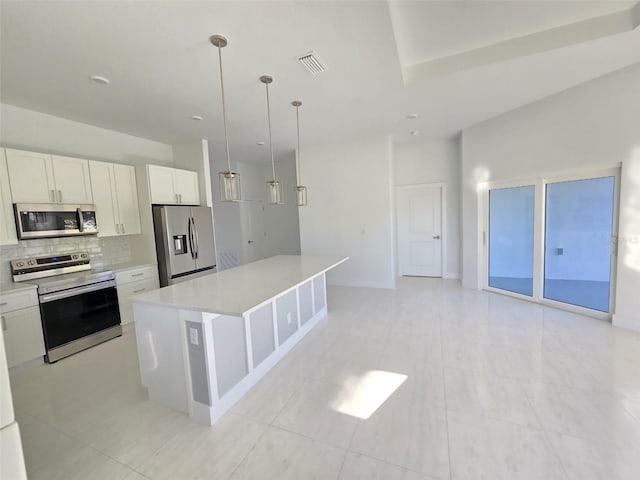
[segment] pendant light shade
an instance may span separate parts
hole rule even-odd
[[[272,139],[271,119],[270,112],[269,84],[273,82],[273,78],[268,75],[262,75],[259,80],[265,85],[266,91],[267,114],[269,138],[271,156],[272,176],[272,180],[267,181],[267,196],[266,201],[270,204],[283,204],[282,185],[276,178],[275,172],[274,153]]]
[[[299,114],[299,109],[302,105],[302,101],[298,100],[290,102],[296,109],[297,142],[296,169],[297,177],[296,196],[297,206],[307,206],[307,187],[302,185],[301,184],[300,179],[301,175],[300,170],[300,137]]]
[[[299,185],[297,186],[296,187],[296,193],[297,205],[300,206],[306,206],[307,204],[307,188],[308,187]]]
[[[228,41],[223,35],[212,35],[209,40],[211,44],[218,48],[218,53],[221,91],[222,95],[222,105],[224,129],[224,133],[227,161],[227,170],[219,173],[219,178],[220,200],[230,202],[241,200],[240,174],[231,170],[227,123],[225,96],[223,76],[221,49],[227,46]]]
[[[277,180],[267,181],[267,203],[272,204],[283,204],[282,191],[282,184]]]

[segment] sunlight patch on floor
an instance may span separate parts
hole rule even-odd
[[[338,412],[362,419],[368,419],[395,391],[408,377],[406,375],[384,371],[375,370],[371,370],[361,375],[351,377],[343,383],[343,388],[338,397],[331,405],[331,408]]]

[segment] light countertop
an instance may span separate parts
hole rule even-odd
[[[0,294],[8,294],[31,289],[36,289],[37,285],[30,283],[23,283],[17,282],[19,283],[9,282],[0,282]]]
[[[137,268],[152,266],[156,267],[156,264],[152,263],[145,263],[130,261],[131,262],[126,262],[115,264],[108,265],[104,265],[104,268],[115,272],[119,272]]]
[[[349,257],[280,255],[201,277],[131,297],[132,302],[138,302],[233,316],[241,316],[250,309],[305,281],[346,261]]]

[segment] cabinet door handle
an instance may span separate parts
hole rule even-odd
[[[146,290],[146,288],[141,288],[143,289],[139,289],[132,292],[134,294],[136,294],[142,292]]]
[[[7,330],[7,328],[5,316],[0,316],[1,321],[2,325],[2,330],[5,331]]]
[[[56,200],[55,194],[55,190],[51,189],[53,190],[50,190],[50,200],[53,202],[57,201]]]
[[[132,274],[131,277],[138,277],[144,275],[144,272],[139,272],[141,273]]]
[[[58,190],[58,202],[62,203],[62,195],[61,190]]]
[[[4,306],[8,304],[8,302],[2,302],[1,301],[0,306]]]
[[[122,223],[121,226],[122,230],[122,234],[125,234],[126,232],[125,228],[125,224]]]
[[[180,203],[183,203],[182,196],[182,194],[178,194],[179,196]]]
[[[175,195],[175,199],[176,203],[179,203],[179,198],[177,192]]]

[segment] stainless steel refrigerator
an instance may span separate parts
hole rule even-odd
[[[215,272],[216,264],[216,257],[212,213],[211,208],[207,207],[171,206],[153,206],[153,216],[160,283],[161,287],[187,280]]]

